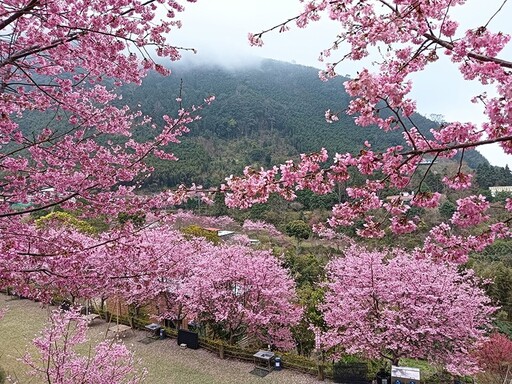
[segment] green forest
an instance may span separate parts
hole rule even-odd
[[[182,160],[174,163],[152,160],[156,170],[144,186],[154,189],[169,188],[181,183],[188,184],[194,182],[208,187],[217,185],[231,174],[239,174],[246,165],[266,167],[280,163],[290,158],[297,158],[300,153],[314,152],[324,147],[331,153],[359,153],[366,139],[377,150],[401,143],[403,139],[400,131],[385,133],[375,127],[359,128],[354,123],[354,117],[345,114],[350,98],[344,91],[343,83],[347,78],[339,77],[327,82],[319,81],[318,69],[271,60],[263,60],[259,64],[230,70],[212,66],[190,68],[182,64],[174,67],[172,75],[166,78],[153,73],[147,77],[141,86],[126,86],[121,91],[123,97],[122,102],[134,106],[142,105],[142,111],[160,123],[162,114],[173,115],[178,109],[177,97],[181,96],[184,105],[200,104],[205,97],[215,94],[216,100],[212,105],[201,111],[202,119],[193,125],[191,131],[180,144],[168,148]],[[411,120],[425,135],[438,124],[416,113]],[[471,168],[488,163],[477,151],[466,152],[464,159]],[[339,113],[339,121],[333,124],[325,122],[324,114],[327,109]],[[138,131],[135,136],[140,140],[147,138],[154,132]]]
[[[240,174],[245,166],[266,167],[279,164],[289,159],[297,159],[300,153],[310,153],[325,147],[330,153],[359,153],[367,140],[376,151],[403,143],[403,132],[399,130],[385,133],[376,127],[359,127],[354,124],[354,117],[344,113],[351,99],[342,87],[347,78],[338,77],[327,82],[321,81],[315,68],[266,59],[248,66],[228,69],[213,65],[191,67],[179,62],[172,69],[172,75],[165,77],[153,72],[146,77],[141,86],[132,84],[120,88],[118,92],[122,98],[116,102],[121,106],[127,104],[131,110],[141,110],[144,115],[151,117],[158,127],[163,126],[163,115],[175,116],[181,105],[175,100],[180,97],[184,107],[201,104],[206,97],[214,95],[216,99],[211,105],[200,111],[201,119],[190,125],[191,131],[181,139],[181,143],[169,145],[167,151],[175,153],[180,160],[175,162],[149,158],[149,163],[155,168],[150,177],[144,180],[143,187],[147,190],[159,190],[183,184],[195,183],[206,187],[217,186],[232,174]],[[36,136],[33,126],[41,127],[41,120],[49,127],[63,132],[66,128],[63,120],[55,118],[55,112],[26,112],[19,123],[25,133]],[[410,120],[426,136],[430,136],[430,130],[440,124],[415,113]],[[464,161],[471,168],[490,166],[487,160],[475,150],[464,153]],[[140,142],[149,140],[159,133],[146,127],[134,130],[133,137]],[[338,114],[339,121],[331,124],[327,123],[324,116],[327,108]],[[104,136],[97,140],[111,139]]]

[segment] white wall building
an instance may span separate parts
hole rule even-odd
[[[497,193],[501,192],[505,192],[512,193],[512,186],[494,186],[489,188],[492,196],[495,197]]]

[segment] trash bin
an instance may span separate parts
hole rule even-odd
[[[274,366],[276,368],[274,369],[278,371],[282,369],[281,360],[281,358],[276,356],[274,362]]]
[[[166,333],[164,328],[160,328],[159,334],[159,338],[162,339],[164,339],[166,337]]]
[[[177,345],[186,344],[187,348],[194,349],[198,349],[199,347],[199,343],[198,334],[193,332],[185,331],[187,330],[180,329],[179,331],[178,329],[177,341]]]
[[[377,384],[390,384],[390,375],[386,372],[384,368],[381,368],[377,374],[376,377]]]

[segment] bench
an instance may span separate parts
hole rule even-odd
[[[110,326],[112,327],[108,328],[108,332],[114,333],[115,335],[123,337],[124,336],[126,336],[127,331],[130,330],[133,332],[132,328],[130,326],[122,324],[117,324],[119,325]]]

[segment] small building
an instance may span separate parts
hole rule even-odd
[[[411,201],[414,197],[414,192],[410,192],[404,191],[399,194],[401,195],[394,195],[388,196],[387,195],[386,200],[391,201],[399,199],[401,201]]]
[[[497,193],[504,192],[508,193],[512,193],[512,186],[493,186],[489,188],[492,197],[495,197]]]
[[[224,240],[231,237],[231,236],[235,234],[235,232],[234,231],[224,230],[219,230],[217,233],[217,234],[220,238]]]
[[[392,366],[391,371],[391,382],[394,384],[421,384],[420,377],[420,369],[418,368],[406,367]]]

